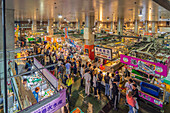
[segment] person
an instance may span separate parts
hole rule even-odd
[[[101,84],[103,77],[101,70],[98,75],[97,84],[98,82],[98,90],[99,96],[101,93],[101,89],[102,85]]]
[[[115,77],[115,81],[117,81],[117,84],[119,88],[119,86],[120,78],[119,73],[117,70],[115,73],[116,74]]]
[[[23,85],[26,90],[29,90],[27,83],[27,79],[25,77],[23,80]]]
[[[69,95],[71,95],[72,84],[72,80],[73,81],[71,76],[69,75],[68,74],[68,79],[66,80],[66,84],[68,88],[69,92]]]
[[[97,97],[97,78],[96,74],[93,74],[93,82],[94,92],[94,96]]]
[[[112,103],[114,107],[114,111],[115,109],[117,112],[118,108],[118,97],[119,89],[118,91],[117,81],[115,80],[113,80],[112,87],[112,92],[113,96]]]
[[[73,69],[74,75],[75,77],[77,73],[77,69],[76,60],[77,59],[73,58],[74,62],[73,60]]]
[[[60,58],[63,63],[64,61],[64,56],[62,51],[61,53]]]
[[[71,63],[70,65],[69,61],[65,64],[66,70],[66,74],[69,74],[70,76],[70,71]]]
[[[17,75],[18,73],[18,66],[16,62],[15,63],[15,69]]]
[[[133,80],[131,79],[129,79],[128,82],[125,83],[126,93],[129,93],[127,92],[132,91],[132,86]]]
[[[81,86],[83,86],[83,80],[84,70],[84,66],[85,68],[84,63],[81,67],[80,72],[81,82]]]
[[[169,102],[170,92],[166,91],[165,92],[165,104],[169,104]]]
[[[85,79],[85,93],[89,96],[90,85],[91,75],[90,74],[90,70],[87,70],[85,74],[83,76]]]
[[[129,106],[129,112],[127,113],[134,113],[133,109],[135,106],[136,102],[132,95],[132,91],[129,91],[127,95],[126,96],[127,102]]]
[[[70,53],[67,57],[67,61],[71,60],[70,59]]]
[[[105,95],[109,97],[109,87],[110,89],[109,81],[110,79],[109,74],[108,72],[104,78],[105,82]]]
[[[112,88],[113,88],[112,84],[114,80],[114,73],[112,73],[112,75],[109,81],[110,89],[110,99],[112,99]]]
[[[136,84],[132,84],[132,95],[136,101],[135,108],[136,106],[135,113],[137,113],[139,108],[138,102],[139,104],[139,95],[138,91],[137,86]]]
[[[129,79],[128,82],[125,83],[126,93],[127,94],[130,92],[128,91],[132,91],[132,84],[133,80],[131,79]],[[127,98],[125,101],[125,105],[127,105]]]
[[[37,87],[36,87],[34,92],[33,90],[33,94],[38,104],[39,100],[39,93],[40,89],[41,88]]]
[[[64,67],[64,66],[61,62],[61,66],[59,66],[59,73],[60,71],[62,81],[64,81],[63,79]]]

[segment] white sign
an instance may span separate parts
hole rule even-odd
[[[84,39],[89,39],[89,28],[84,28]]]
[[[98,57],[109,60],[112,60],[112,50],[108,48],[98,47],[93,48],[95,49],[95,56]]]

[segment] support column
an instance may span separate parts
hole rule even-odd
[[[94,12],[90,12],[92,13],[87,13],[85,19],[85,23],[86,25],[84,29],[84,37],[85,41],[85,45],[84,49],[85,47],[85,52],[88,53],[90,59],[93,60],[94,60],[94,34],[92,34],[92,28],[94,25],[95,16],[94,18]]]
[[[33,33],[37,32],[37,22],[38,21],[34,20],[32,22],[32,31]]]
[[[6,16],[6,49],[7,51],[14,50],[14,34],[15,36],[14,31],[14,10],[12,9],[7,9],[5,10]],[[0,9],[0,61],[4,60],[3,59],[3,44],[2,29],[2,9]],[[4,75],[4,66],[3,62],[0,62],[0,79],[4,78],[3,73]],[[4,83],[3,85],[4,81],[2,80],[0,80],[0,94],[3,95],[4,95]],[[12,53],[7,52],[7,59],[12,58],[14,58],[14,54]],[[7,68],[8,70],[8,66],[7,64]]]
[[[47,32],[49,35],[53,35],[54,31],[52,25],[53,27],[53,19],[49,19],[48,21]]]
[[[81,31],[81,22],[79,18],[77,24],[77,30],[79,34]]]
[[[155,22],[153,20],[152,25],[152,33],[155,33]]]
[[[124,22],[124,18],[118,18],[117,33],[120,35],[123,35],[123,28]]]
[[[111,30],[113,33],[114,29],[114,22],[112,20],[111,25]]]
[[[139,34],[139,26],[138,28],[139,24],[139,20],[135,20],[134,32],[135,34]]]
[[[147,34],[148,30],[148,21],[146,21],[145,24],[145,31]]]

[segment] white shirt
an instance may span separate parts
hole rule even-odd
[[[82,76],[85,78],[85,82],[86,84],[90,84],[91,76],[89,73],[86,73]]]

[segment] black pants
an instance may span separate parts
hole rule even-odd
[[[118,94],[113,94],[113,96],[112,103],[114,108],[117,108],[118,104]]]
[[[97,95],[97,87],[94,87],[94,95]]]
[[[100,96],[101,94],[101,82],[96,83],[98,84],[98,92]]]

